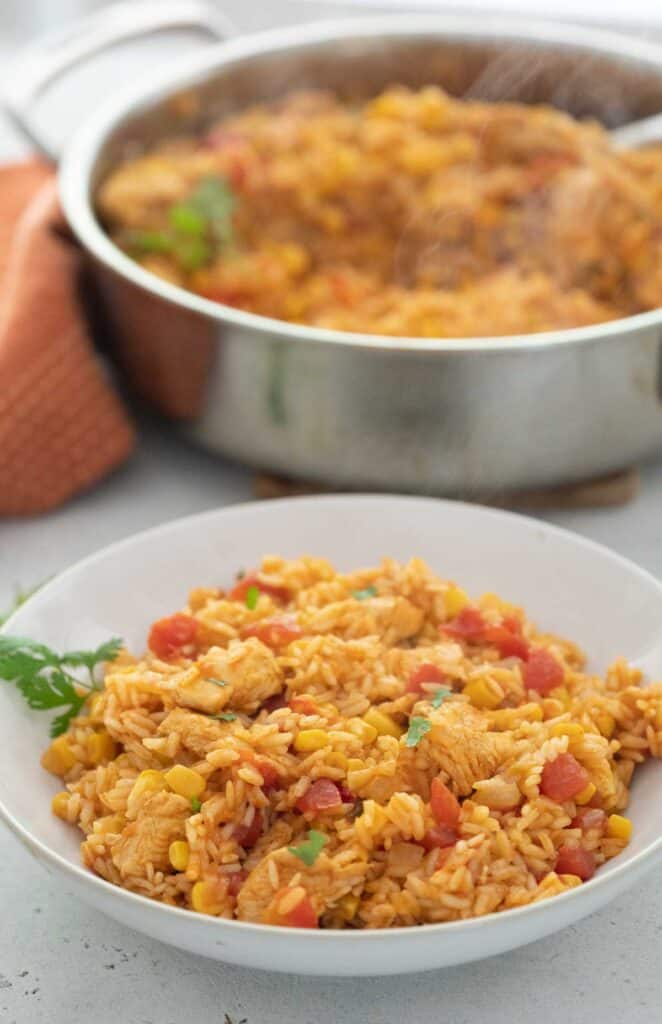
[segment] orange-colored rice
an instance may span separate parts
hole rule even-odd
[[[543,766],[569,750],[588,774],[595,791],[590,802],[610,815],[626,809],[632,772],[645,757],[662,755],[662,686],[640,689],[640,673],[617,661],[604,678],[585,673],[583,657],[574,644],[539,631],[521,612],[488,593],[472,604],[458,587],[438,577],[419,559],[403,565],[387,559],[379,567],[340,575],[326,560],[267,558],[262,562],[260,581],[287,591],[274,597],[262,591],[254,608],[215,589],[194,589],[184,613],[195,619],[196,645],[167,660],[125,653],[107,669],[103,690],[88,701],[85,712],[44,756],[44,763],[64,778],[66,789],[53,801],[56,814],[83,830],[82,857],[88,868],[117,885],[167,903],[228,918],[278,923],[307,901],[321,927],[378,928],[462,919],[532,903],[582,883],[578,877],[554,872],[559,848],[581,846],[600,864],[621,852],[628,838],[612,829],[572,827],[579,805],[572,799],[560,803],[540,793]],[[501,656],[491,642],[462,643],[439,630],[467,606],[479,608],[489,625],[515,615],[529,648],[546,648],[563,668],[563,684],[545,696],[524,688],[522,658]],[[429,788],[436,777],[462,802],[455,843],[444,849],[426,849],[425,837],[434,824]],[[296,804],[318,778],[343,786],[344,804],[329,811],[302,813]],[[286,615],[303,635],[273,650],[245,631]],[[450,694],[435,708],[436,683],[408,693],[407,683],[420,664],[432,664],[445,673]],[[327,843],[310,866],[290,851],[314,828]],[[194,770],[200,783],[199,803],[178,791],[191,773],[169,772],[175,764]],[[405,738],[412,717],[426,719],[431,727],[414,747]],[[481,706],[474,708],[464,689],[479,679],[488,689],[468,689]]]
[[[662,301],[662,160],[659,150],[613,153],[607,133],[596,123],[581,123],[550,107],[456,100],[434,86],[415,91],[395,86],[363,104],[348,105],[324,91],[295,94],[227,116],[201,140],[170,140],[116,168],[99,190],[99,208],[115,240],[136,256],[129,239],[137,232],[167,227],[169,206],[186,198],[205,176],[221,175],[231,182],[236,196],[235,241],[198,270],[186,271],[172,255],[152,252],[138,257],[146,268],[201,295],[266,316],[345,331],[440,338],[524,333],[596,323],[658,307]]]

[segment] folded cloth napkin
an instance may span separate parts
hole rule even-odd
[[[0,515],[19,515],[43,512],[58,505],[94,483],[123,462],[133,447],[133,428],[95,353],[77,292],[81,255],[66,237],[52,169],[37,160],[0,168]]]

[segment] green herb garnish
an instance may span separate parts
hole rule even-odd
[[[405,745],[410,748],[416,746],[432,727],[431,722],[427,719],[419,716],[415,716],[410,719],[408,731],[405,740]]]
[[[230,245],[233,241],[232,218],[236,203],[235,197],[226,179],[219,176],[208,176],[201,180],[194,191],[183,204],[178,204],[180,218],[182,209],[186,210],[189,217],[195,214],[202,218],[209,230],[214,240],[221,245]]]
[[[432,704],[434,708],[439,708],[440,706],[447,697],[452,696],[453,692],[452,690],[445,687],[440,687],[435,693],[432,700]]]
[[[258,587],[252,584],[247,591],[245,600],[246,606],[249,610],[253,610],[256,608],[260,595],[260,591]]]
[[[209,717],[217,720],[229,722],[235,721],[237,718],[236,714],[228,711],[215,714],[208,716]]]
[[[0,634],[0,678],[16,685],[32,709],[47,710],[58,707],[67,708],[51,722],[50,735],[55,737],[66,731],[72,719],[77,716],[91,692],[102,689],[102,685],[97,676],[97,667],[116,658],[123,644],[121,638],[113,638],[91,651],[73,651],[60,655],[47,646],[28,639]],[[70,672],[70,668],[85,668],[88,675],[82,680]]]
[[[211,683],[220,687],[226,687],[229,685],[226,681],[213,677],[206,677],[206,681]]]
[[[197,814],[201,809],[202,804],[198,797],[192,797],[190,801],[192,809]]]
[[[164,231],[149,230],[141,231],[136,230],[127,233],[125,245],[136,254],[163,253],[170,253],[173,249],[173,239],[171,235]]]
[[[328,840],[327,836],[320,832],[312,829],[308,832],[308,839],[297,846],[288,847],[289,852],[296,856],[308,866],[312,866],[317,858],[323,847],[327,844]]]
[[[358,600],[362,601],[377,595],[377,589],[373,586],[369,586],[365,588],[353,591],[353,596]]]
[[[233,240],[232,218],[235,206],[235,198],[230,187],[223,177],[209,176],[202,179],[186,199],[173,205],[168,212],[168,226],[162,230],[129,231],[125,236],[125,247],[136,255],[154,253],[172,255],[185,270],[192,271],[210,263],[217,251],[232,244]]]

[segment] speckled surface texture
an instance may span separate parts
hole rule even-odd
[[[567,1024],[652,1024],[662,1018],[662,866],[655,870],[629,894],[578,925],[516,952],[465,966],[426,974],[374,979],[320,979],[260,973],[200,960],[129,931],[67,895],[0,824],[0,1024],[181,1024],[400,1024],[403,1020],[423,1024],[521,1024],[545,1020]],[[142,419],[140,444],[133,460],[101,487],[68,507],[46,517],[27,521],[0,521],[0,608],[8,604],[16,585],[30,586],[109,542],[168,519],[251,497],[250,474],[195,450],[164,432],[155,422]],[[550,514],[545,517],[612,547],[662,576],[662,460],[644,470],[642,494],[627,508]],[[10,48],[9,24],[25,36],[35,30],[26,9],[33,11],[36,24],[94,3],[19,3],[0,4],[0,53]],[[228,0],[224,6],[240,25],[251,28],[326,12],[301,4]],[[0,156],[16,151],[15,138],[0,123]]]

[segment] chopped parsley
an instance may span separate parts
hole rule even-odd
[[[408,731],[405,740],[405,745],[410,748],[417,746],[421,739],[429,732],[432,727],[431,721],[423,717],[415,716],[410,719]]]
[[[260,591],[258,587],[252,584],[247,591],[245,600],[246,606],[249,610],[253,610],[256,608],[260,595]]]
[[[15,684],[31,708],[38,710],[47,710],[58,707],[66,708],[51,723],[50,734],[53,738],[66,731],[72,719],[78,715],[91,692],[102,688],[97,671],[97,667],[116,658],[123,644],[122,639],[114,638],[89,651],[73,651],[60,655],[48,647],[31,640],[7,635],[0,635],[0,678]],[[86,669],[86,674],[82,679],[69,670],[75,668]]]
[[[443,701],[450,696],[452,696],[453,692],[451,689],[444,687],[440,687],[435,693],[432,700],[432,704],[434,708],[439,708]]]
[[[368,586],[368,587],[354,591],[353,592],[354,598],[360,601],[366,600],[366,599],[377,596],[377,589],[373,586]]]
[[[192,809],[195,813],[199,813],[201,809],[202,804],[198,797],[192,797],[190,801]]]
[[[229,712],[223,712],[216,714],[208,716],[221,721],[231,722],[237,720],[237,715],[233,712],[227,711]]]
[[[206,677],[206,681],[211,683],[220,687],[226,687],[229,685],[226,681],[213,677]]]
[[[168,226],[162,230],[129,231],[126,236],[126,247],[139,255],[152,253],[172,255],[185,270],[192,271],[210,263],[219,250],[233,243],[233,228],[232,219],[235,206],[235,197],[227,181],[221,176],[209,176],[202,179],[186,199],[173,205],[168,212]]]
[[[327,844],[328,840],[327,836],[318,831],[311,829],[308,833],[308,839],[296,846],[288,847],[289,852],[296,856],[308,866],[312,866],[317,858],[323,847]]]

